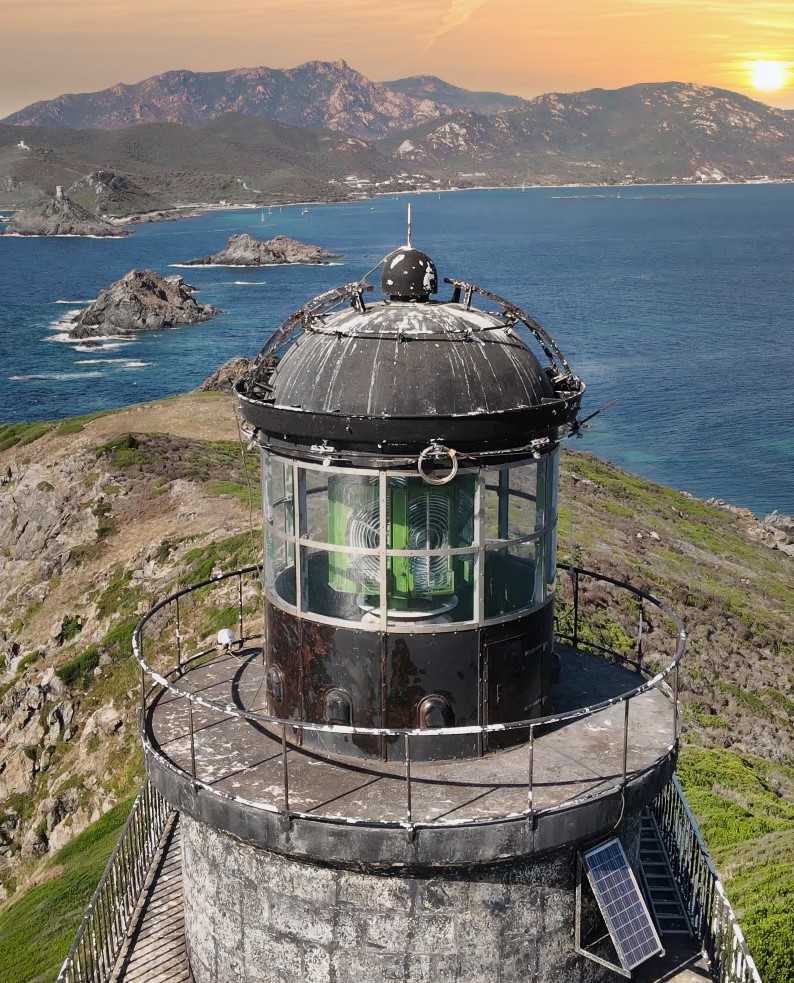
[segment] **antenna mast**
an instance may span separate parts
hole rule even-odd
[[[409,203],[407,207],[407,238],[406,245],[410,248],[412,248],[411,234],[412,232],[411,204]]]

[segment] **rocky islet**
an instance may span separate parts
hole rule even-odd
[[[323,265],[340,258],[340,254],[333,253],[319,246],[303,243],[288,236],[278,235],[268,240],[259,240],[247,233],[233,234],[223,249],[216,253],[197,259],[187,261],[186,265],[207,266],[262,266],[302,264],[307,265]]]
[[[154,271],[134,269],[102,291],[93,303],[74,318],[74,325],[68,333],[71,340],[133,334],[142,331],[158,330],[207,321],[220,312],[212,304],[200,304],[193,297],[194,288],[177,275],[164,277]]]

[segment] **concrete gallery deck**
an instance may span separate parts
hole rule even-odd
[[[224,795],[268,808],[287,809],[284,792],[284,762],[280,732],[193,702],[193,747],[190,735],[191,701],[166,689],[147,706],[146,735],[152,753],[183,773],[194,774],[199,782]],[[405,821],[407,809],[405,764],[351,759],[299,747],[294,732],[287,730],[288,811],[327,820],[383,823]],[[466,760],[411,764],[411,821],[415,824],[455,824],[487,821],[527,812],[529,799],[529,761],[527,743]],[[593,714],[536,733],[532,767],[532,809],[539,812],[612,793],[622,785],[625,702],[618,702]],[[258,648],[222,655],[185,673],[178,681],[179,688],[218,702],[265,714],[265,686],[261,652]],[[554,693],[556,712],[594,705],[637,687],[642,679],[637,673],[580,650],[561,649],[563,682]],[[674,740],[673,704],[657,687],[630,700],[626,752],[626,776],[628,781],[653,769],[669,752]]]

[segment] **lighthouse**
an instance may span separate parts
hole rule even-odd
[[[441,276],[431,256],[414,246],[408,238],[381,263],[381,294],[362,280],[310,299],[269,338],[234,393],[246,437],[261,457],[263,545],[262,567],[214,579],[239,591],[239,624],[216,650],[183,653],[185,591],[155,606],[136,634],[136,654],[154,687],[145,691],[140,726],[150,782],[179,815],[186,951],[195,983],[272,981],[276,983],[445,983],[581,983],[627,977],[662,948],[639,875],[642,814],[672,779],[680,726],[674,681],[684,646],[683,626],[649,594],[591,571],[557,567],[559,454],[562,440],[576,430],[585,386],[550,335],[525,310],[465,277]],[[639,629],[636,650],[615,652],[596,629],[610,610]],[[179,663],[167,672],[156,670],[154,654],[175,626]],[[670,630],[656,652],[641,644],[650,613]],[[262,623],[246,631],[244,598],[261,586]]]

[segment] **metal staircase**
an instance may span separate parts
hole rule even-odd
[[[660,936],[693,936],[689,920],[684,903],[655,819],[647,809],[642,818],[640,845],[640,858],[641,874],[646,897],[651,909]]]

